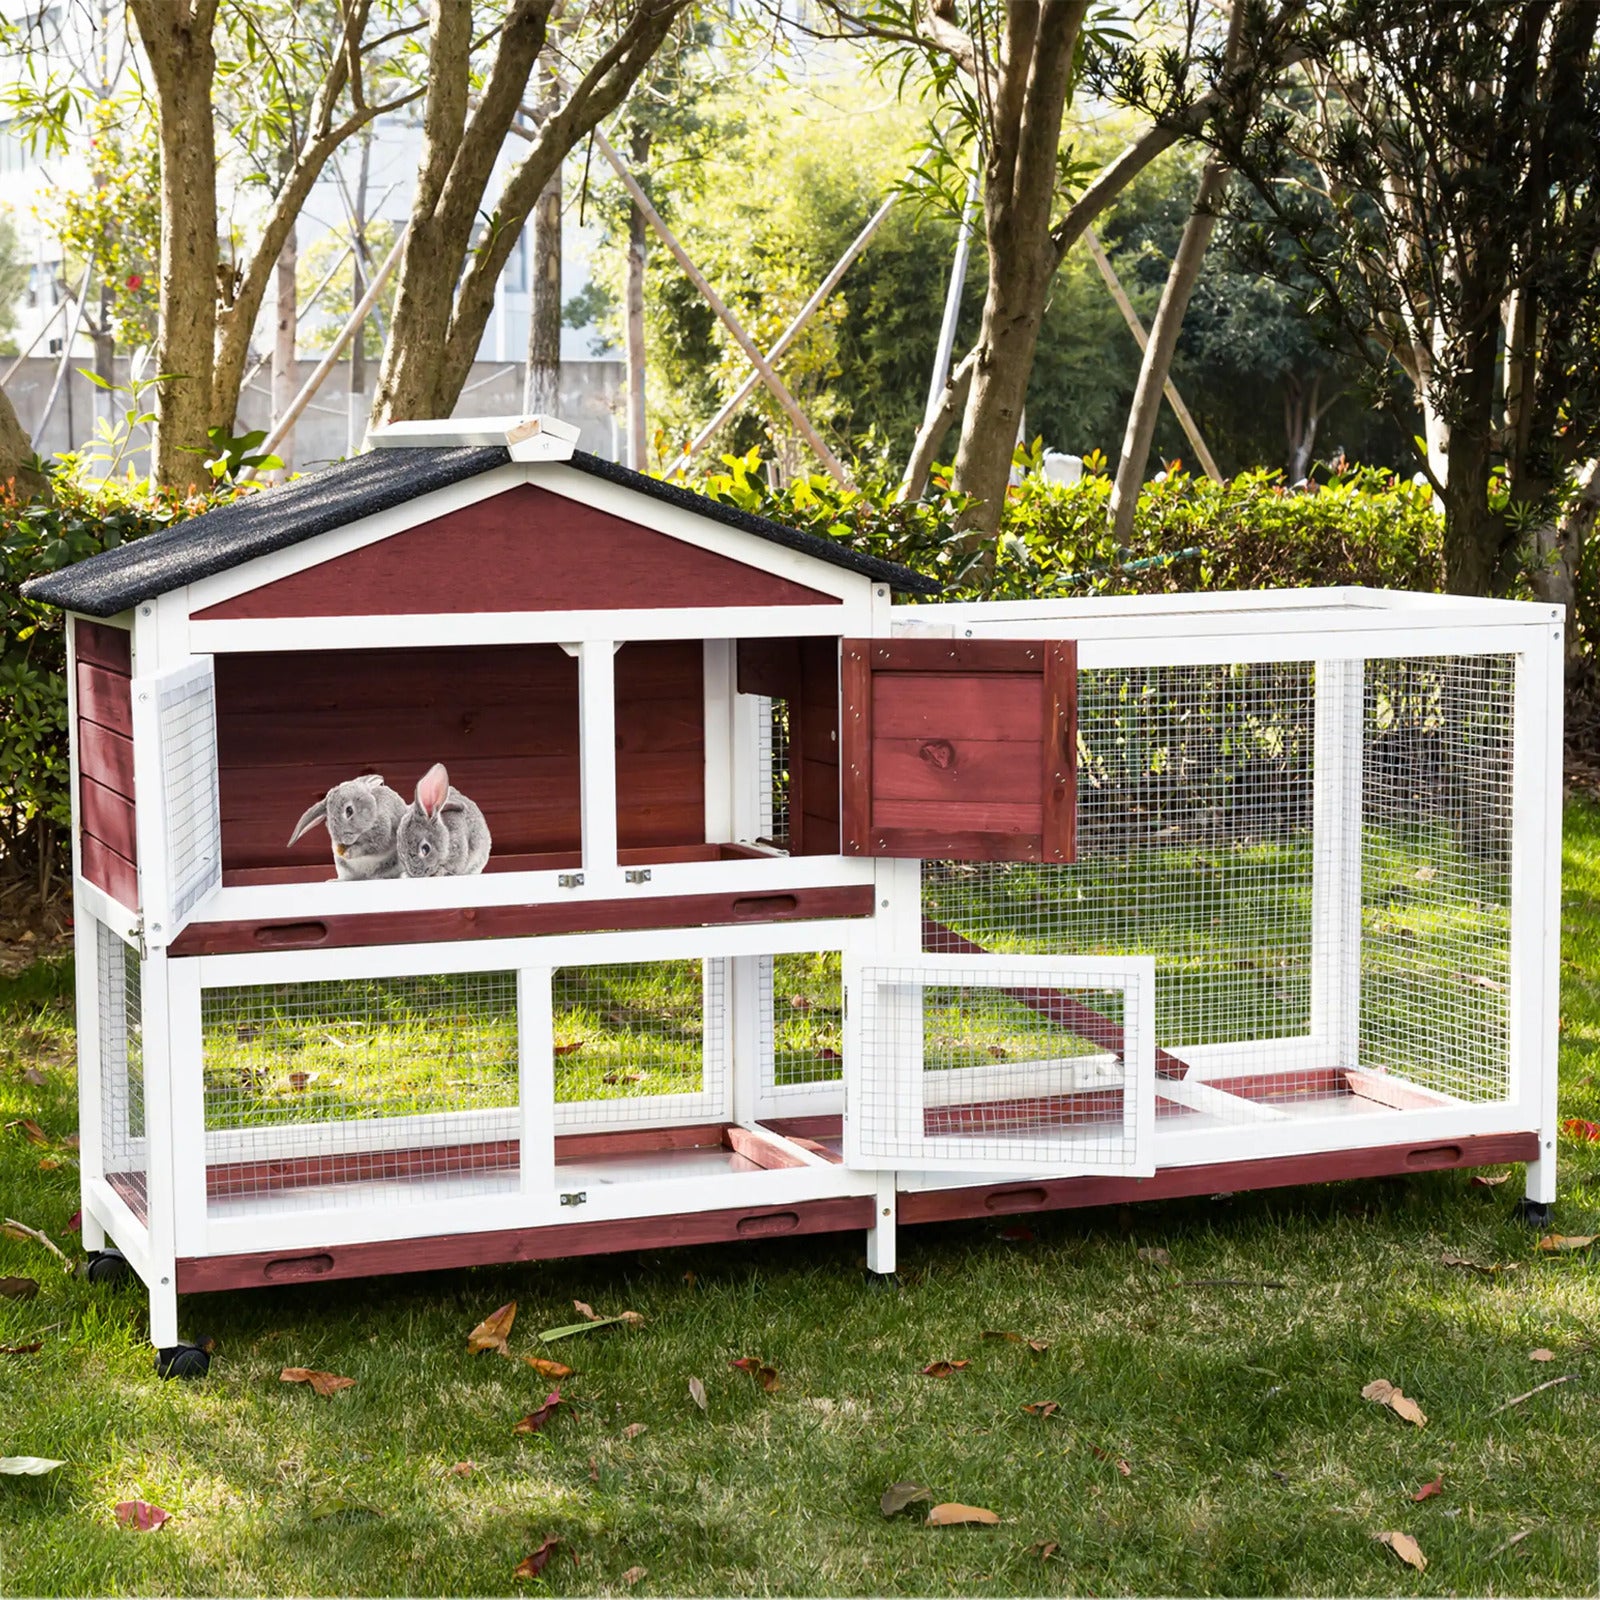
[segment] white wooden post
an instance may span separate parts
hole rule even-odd
[[[142,962],[141,991],[145,1139],[146,1221],[150,1274],[146,1281],[150,1306],[150,1340],[158,1349],[178,1343],[176,1272],[177,1243],[172,1074],[168,981],[171,961],[164,951],[151,951]]]
[[[734,747],[735,645],[733,640],[705,640],[703,650],[704,780],[705,840],[717,844],[735,839],[734,813],[737,772]]]
[[[617,866],[617,810],[615,740],[615,645],[614,641],[585,641],[576,647],[579,666],[581,807],[582,821],[582,860],[585,873],[611,874]]]
[[[1318,660],[1315,664],[1313,806],[1313,864],[1310,1034],[1326,1049],[1329,1065],[1350,1068],[1360,1065],[1363,757],[1364,697],[1364,662],[1360,660]]]
[[[101,979],[101,924],[79,908],[75,923],[75,987],[79,1100],[81,1240],[86,1250],[104,1249],[106,1238],[102,1224],[90,1209],[90,1189],[93,1182],[103,1178],[105,1140],[99,998]]]
[[[198,967],[192,960],[174,959],[163,962],[167,978],[167,1035],[169,1054],[174,1246],[177,1257],[192,1257],[205,1253],[208,1197],[201,988]]]
[[[517,975],[519,1121],[519,1190],[525,1202],[533,1198],[544,1200],[554,1191],[555,1174],[552,968],[546,967],[521,967]]]
[[[874,1224],[867,1232],[866,1247],[868,1270],[876,1274],[889,1275],[897,1271],[897,1179],[895,1171],[879,1173],[874,1200]]]
[[[1564,682],[1563,629],[1560,610],[1553,608],[1551,625],[1533,638],[1517,659],[1513,733],[1511,924],[1508,1008],[1511,1098],[1531,1111],[1539,1139],[1540,1156],[1527,1164],[1525,1196],[1530,1204],[1551,1205],[1556,1197],[1557,1110],[1559,1021],[1562,718]]]

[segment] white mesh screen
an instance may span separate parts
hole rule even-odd
[[[811,952],[759,958],[757,1003],[760,1009],[760,1086],[763,1103],[798,1104],[809,1098],[836,1104],[843,1071],[844,998],[840,955],[835,952]]]
[[[786,699],[759,697],[757,753],[761,783],[758,799],[758,839],[786,850],[789,840],[789,797],[790,793],[788,704]]]
[[[552,977],[556,1131],[719,1119],[728,1113],[727,961],[686,959],[561,968]]]
[[[106,1181],[141,1222],[147,1219],[147,1153],[144,1105],[140,965],[139,953],[104,924],[94,922],[101,1113],[101,1159]]]
[[[518,1185],[519,1090],[516,976],[510,972],[258,985],[203,990],[202,1019],[209,1204],[215,1216],[272,1209],[379,1204],[399,1198],[450,1198],[513,1191]]]
[[[168,885],[168,937],[175,933],[192,911],[220,883],[221,861],[214,680],[209,660],[161,677],[156,683],[166,835]]]
[[[848,976],[852,1069],[847,1088],[846,1136],[851,1158],[866,1166],[992,1166],[1092,1172],[1149,1170],[1148,1125],[1154,1104],[1149,1070],[1151,984],[1134,971],[1087,976],[1068,964],[975,960],[863,965]]]

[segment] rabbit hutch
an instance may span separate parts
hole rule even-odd
[[[712,1241],[861,1229],[871,1269],[893,1271],[897,1225],[1502,1162],[1526,1163],[1526,1206],[1542,1214],[1554,1199],[1562,615],[1548,605],[1344,590],[942,604],[930,579],[583,454],[555,420],[396,425],[359,456],[31,582],[28,597],[68,612],[85,1245],[120,1251],[150,1291],[153,1343],[176,1346],[182,1293]],[[339,783],[380,774],[406,801],[435,762],[493,830],[488,868],[476,875],[342,880],[322,829],[285,844],[298,819]]]

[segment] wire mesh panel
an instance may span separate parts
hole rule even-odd
[[[141,1004],[141,967],[139,954],[108,927],[96,921],[96,949],[98,1036],[102,1131],[102,1168],[107,1182],[140,1221],[147,1220],[147,1154],[145,1120]]]
[[[758,838],[783,849],[789,846],[789,802],[790,794],[788,701],[780,697],[760,697],[756,756],[763,781],[758,800]]]
[[[519,1090],[516,974],[495,972],[259,985],[203,990],[202,1021],[209,1195],[212,1213],[234,1214],[264,1206],[340,1206],[511,1191],[518,1183]]]
[[[214,678],[208,660],[162,676],[156,683],[166,837],[169,938],[221,881],[220,810],[218,782]]]
[[[684,959],[565,967],[553,974],[555,1120],[557,1131],[715,1119],[728,1114],[727,961]]]
[[[897,964],[847,964],[849,1040],[845,1132],[847,1161],[870,1168],[993,1167],[1009,1170],[1140,1173],[1154,1170],[1150,1140],[1154,1119],[1153,971],[1148,961],[1086,963],[1017,958],[920,959]]]
[[[1367,661],[1363,714],[1360,996],[1361,1063],[1465,1101],[1496,1100],[1509,1094],[1508,983],[1510,970],[1514,656],[1479,656]]]

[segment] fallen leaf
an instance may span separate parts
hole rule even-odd
[[[48,1156],[39,1160],[38,1169],[42,1171],[53,1171],[59,1169],[63,1163],[58,1157]]]
[[[0,1297],[25,1300],[34,1298],[38,1294],[39,1286],[37,1281],[29,1277],[9,1276],[0,1278]]]
[[[1157,1247],[1145,1247],[1138,1250],[1137,1255],[1140,1260],[1154,1265],[1165,1266],[1170,1265],[1170,1256],[1167,1250]]]
[[[475,1327],[467,1337],[468,1348],[470,1353],[480,1353],[492,1350],[509,1357],[510,1353],[507,1342],[517,1311],[517,1302],[514,1300],[499,1308]]]
[[[0,1225],[0,1235],[13,1240],[21,1241],[29,1239],[32,1235],[28,1230],[20,1225],[8,1221]]]
[[[305,1089],[311,1081],[312,1074],[304,1071],[294,1071],[288,1074],[288,1081],[291,1087],[297,1091]]]
[[[524,1362],[543,1376],[555,1379],[562,1379],[572,1375],[573,1369],[561,1363],[530,1355],[523,1358]]]
[[[933,1507],[925,1520],[925,1525],[938,1527],[967,1524],[996,1525],[1002,1520],[992,1510],[958,1503],[943,1503]]]
[[[914,1503],[932,1500],[932,1492],[925,1487],[910,1481],[900,1481],[889,1486],[880,1498],[880,1510],[885,1518],[893,1517]]]
[[[938,1378],[947,1378],[971,1365],[969,1360],[936,1360],[926,1365],[922,1370],[924,1374]]]
[[[1131,1464],[1124,1458],[1115,1458],[1115,1464],[1120,1474],[1125,1477],[1131,1477]],[[1096,1446],[1091,1446],[1091,1451],[1098,1459],[1109,1460],[1113,1459],[1108,1451]]]
[[[730,1360],[729,1364],[731,1368],[752,1373],[756,1371],[761,1364],[759,1358],[744,1357]]]
[[[1030,1554],[1037,1554],[1042,1561],[1048,1561],[1059,1547],[1058,1543],[1054,1541],[1036,1543],[1030,1546]]]
[[[764,1392],[773,1393],[780,1385],[780,1375],[775,1367],[762,1363],[759,1359],[746,1357],[730,1361],[730,1366],[749,1373],[757,1379]]]
[[[1414,1502],[1422,1502],[1442,1492],[1442,1474],[1422,1485],[1411,1497]]]
[[[1560,1125],[1562,1132],[1586,1142],[1600,1142],[1600,1125],[1591,1120],[1577,1119],[1565,1119]]]
[[[622,1579],[630,1588],[636,1585],[647,1576],[647,1570],[641,1566],[633,1566],[623,1573]]]
[[[42,1341],[35,1341],[30,1343],[7,1346],[0,1346],[0,1354],[11,1355],[23,1355],[37,1353],[43,1349]]]
[[[553,1054],[557,1056],[568,1056],[576,1053],[583,1048],[584,1041],[580,1040],[556,1044],[553,1049]]]
[[[1418,882],[1432,882],[1437,876],[1437,868],[1430,865],[1424,865],[1416,870],[1415,877]]]
[[[1383,1379],[1377,1379],[1365,1386],[1361,1392],[1362,1398],[1384,1405],[1405,1420],[1420,1428],[1425,1426],[1427,1419],[1416,1402],[1408,1397],[1396,1386]]]
[[[531,1554],[524,1558],[515,1569],[513,1576],[518,1579],[531,1579],[539,1576],[556,1548],[562,1542],[558,1537],[550,1536]]]
[[[1519,1270],[1519,1263],[1487,1264],[1446,1252],[1440,1259],[1442,1264],[1487,1275],[1493,1275]]]
[[[640,1314],[629,1310],[615,1316],[598,1318],[541,1331],[538,1337],[543,1342],[547,1343],[580,1334],[619,1324],[635,1325],[644,1321]]]
[[[544,1405],[537,1410],[525,1416],[514,1425],[513,1432],[520,1434],[530,1434],[539,1432],[562,1403],[559,1391],[554,1391],[548,1396]]]
[[[1059,1402],[1051,1401],[1024,1403],[1021,1408],[1024,1413],[1044,1418],[1052,1416],[1059,1408]]]
[[[1426,1570],[1428,1563],[1415,1539],[1401,1531],[1385,1531],[1373,1535],[1374,1539],[1387,1546],[1404,1562],[1420,1573]]]
[[[476,1469],[476,1461],[468,1460],[455,1462],[447,1471],[448,1476],[467,1477],[472,1475]]]
[[[622,1431],[624,1438],[631,1440],[648,1430],[646,1424],[635,1422],[624,1427]]]
[[[69,1219],[66,1225],[67,1232],[81,1232],[82,1214],[81,1210],[75,1211]]]
[[[807,1011],[813,1008],[813,1002],[809,997],[802,995],[795,995],[790,997],[789,1003],[792,1008],[802,1011]]]
[[[170,1519],[170,1513],[142,1499],[118,1503],[114,1508],[117,1519],[123,1526],[133,1528],[139,1531],[152,1531],[159,1528]]]
[[[1555,1359],[1555,1353],[1549,1349],[1541,1347],[1530,1352],[1529,1359],[1536,1362],[1548,1362]]]
[[[357,1380],[324,1371],[294,1367],[285,1367],[280,1374],[280,1381],[287,1383],[307,1383],[320,1397],[329,1398],[336,1392],[354,1386]]]
[[[65,1461],[27,1456],[0,1457],[0,1475],[15,1476],[41,1476],[52,1472],[65,1465]]]
[[[1471,1180],[1472,1186],[1490,1188],[1497,1187],[1507,1182],[1512,1175],[1510,1171],[1502,1173],[1488,1174],[1475,1174]]]
[[[29,1067],[21,1075],[24,1083],[34,1087],[44,1087],[47,1081],[44,1076],[37,1068]]]
[[[987,1047],[988,1049],[988,1054],[995,1059],[1007,1059],[1009,1056],[1009,1052],[1005,1047],[998,1045],[991,1045]]]
[[[1600,1235],[1580,1236],[1563,1236],[1552,1233],[1544,1236],[1538,1242],[1538,1249],[1547,1254],[1576,1252],[1584,1250],[1591,1246]]]
[[[702,1381],[696,1376],[691,1376],[688,1381],[688,1389],[692,1400],[702,1412],[706,1412],[708,1408],[706,1392]]]
[[[616,1085],[637,1083],[643,1081],[643,1073],[631,1071],[618,1071],[604,1074],[603,1082],[610,1085]]]
[[[1029,1339],[1025,1341],[1029,1349],[1036,1353],[1044,1353],[1051,1347],[1047,1341],[1035,1339]]]
[[[38,1123],[28,1118],[22,1118],[6,1124],[7,1128],[20,1128],[26,1138],[32,1143],[39,1146],[47,1146],[51,1141]]]
[[[1019,1344],[1023,1342],[1023,1336],[1015,1332],[1006,1331],[984,1330],[981,1335],[981,1340],[992,1341],[1001,1341]]]
[[[816,1058],[829,1061],[836,1061],[843,1060],[839,1052],[829,1047],[823,1047],[816,1052]]]
[[[341,1515],[357,1515],[381,1517],[382,1513],[375,1507],[336,1493],[318,1496],[312,1500],[309,1511],[310,1520],[322,1520]]]

